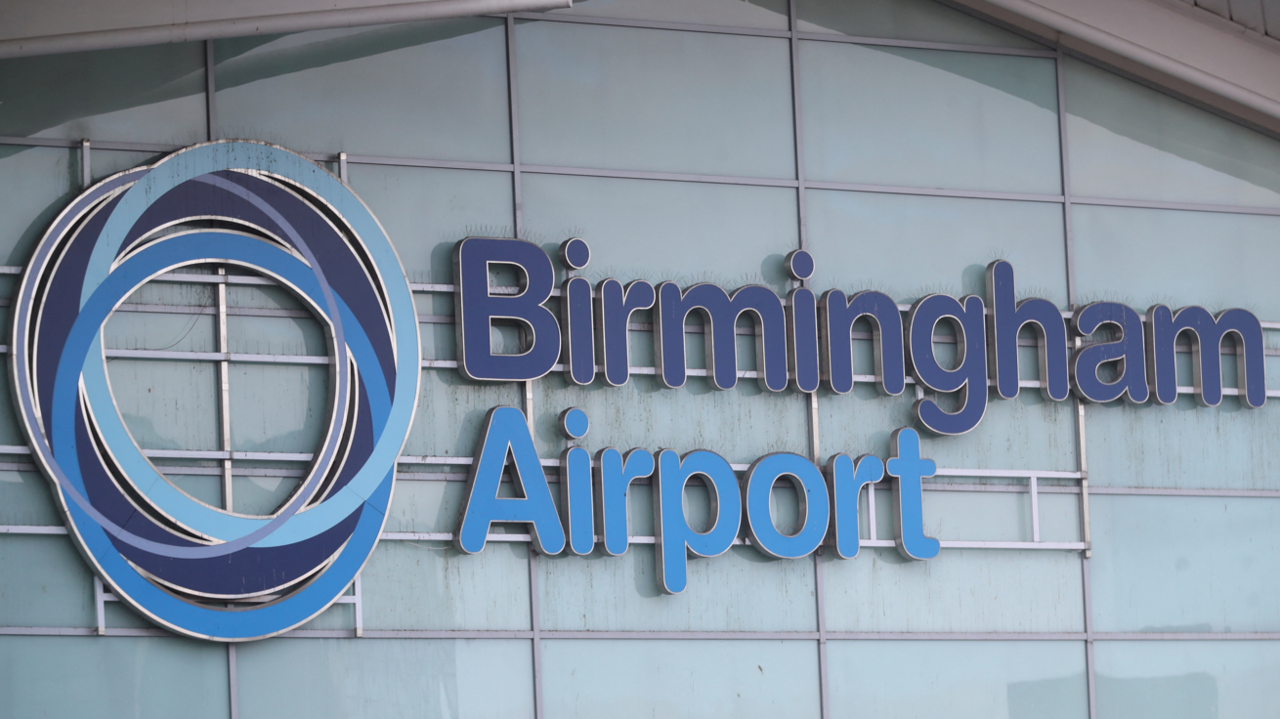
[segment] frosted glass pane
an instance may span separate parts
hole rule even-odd
[[[1105,299],[1129,304],[1142,312],[1151,304],[1162,303],[1172,306],[1201,305],[1213,312],[1240,306],[1258,314],[1262,320],[1280,319],[1280,286],[1274,281],[1272,269],[1280,259],[1280,246],[1274,241],[1280,230],[1280,217],[1095,206],[1072,205],[1077,288],[1082,303]]]
[[[810,248],[817,263],[811,285],[819,292],[836,287],[849,293],[870,288],[885,292],[902,304],[930,293],[985,295],[985,266],[996,258],[1011,261],[1016,271],[1018,297],[1044,297],[1063,307],[1067,306],[1062,211],[1057,204],[810,190],[806,195]],[[1084,266],[1077,250],[1077,266]]]
[[[340,151],[386,156],[502,162],[510,162],[506,73],[505,32],[501,19],[469,18],[385,26],[335,29],[284,36],[260,36],[216,42],[219,136],[267,140],[299,150],[333,153]]]
[[[784,295],[791,287],[782,267],[784,255],[799,246],[796,197],[794,189],[524,174],[523,204],[528,236],[552,251],[567,237],[580,236],[592,246],[591,264],[580,274],[596,282],[612,276],[621,280],[678,281],[683,287],[701,281],[718,283],[728,290],[745,284],[763,284]]]
[[[327,356],[331,351],[325,336],[326,327],[320,320],[297,317],[264,317],[237,315],[228,315],[227,320],[229,351],[235,353],[249,353],[254,354]]]
[[[546,630],[594,631],[814,631],[817,622],[812,559],[772,560],[753,547],[734,547],[720,557],[689,560],[689,587],[681,595],[662,595],[655,573],[653,545],[632,545],[621,558],[604,555],[539,557],[541,627]]]
[[[391,719],[433,717],[501,717],[515,719],[533,716],[532,653],[528,640],[386,640],[366,639],[276,639],[242,645],[237,649],[239,713],[245,718],[303,716],[318,719],[346,719],[357,716]]]
[[[463,378],[455,369],[429,369],[422,372],[419,398],[412,427],[401,454],[420,456],[473,456],[484,419],[489,409],[496,406],[522,406],[522,387],[517,383],[479,383]]]
[[[1091,570],[1094,629],[1099,631],[1152,632],[1239,632],[1280,630],[1280,607],[1272,599],[1280,590],[1280,562],[1276,559],[1280,541],[1280,500],[1255,498],[1149,497],[1096,495],[1090,498],[1093,551]]]
[[[0,135],[161,143],[185,145],[206,139],[204,44],[193,42],[0,60]]]
[[[801,31],[882,38],[944,42],[1017,48],[1045,48],[1033,41],[931,0],[797,0],[797,29]]]
[[[747,3],[740,0],[577,0],[571,8],[555,9],[550,13],[574,16],[601,17],[629,20],[642,20],[786,30],[788,24],[786,0],[753,0]]]
[[[943,717],[950,719],[1083,719],[1089,715],[1084,642],[1008,641],[828,641],[830,697],[834,717],[884,717],[888,718]]]
[[[107,361],[108,376],[118,411],[138,446],[147,449],[221,450],[217,382],[217,364],[208,362],[136,360],[115,358]]]
[[[1173,406],[1148,405],[1133,407],[1120,403],[1085,407],[1091,483],[1097,486],[1256,489],[1280,489],[1280,458],[1269,448],[1280,428],[1280,404],[1273,397],[1261,410],[1244,409],[1236,397],[1225,397],[1217,408],[1200,407],[1191,396],[1181,396]]]
[[[110,315],[103,329],[102,339],[104,348],[110,349],[209,352],[217,351],[217,332],[216,317],[211,315],[146,312],[133,312],[117,310]],[[192,287],[207,291],[208,287],[197,286]]]
[[[819,717],[820,707],[816,642],[739,640],[686,641],[672,640],[546,640],[542,641],[544,702],[549,717],[615,717],[694,716],[708,719],[718,717],[738,719],[788,717]]]
[[[69,537],[53,535],[0,535],[0,575],[5,579],[0,585],[0,626],[48,626],[63,627],[90,626],[95,622],[92,575]]]
[[[350,184],[375,214],[389,236],[410,281],[448,283],[453,281],[453,245],[468,236],[513,237],[512,177],[507,173],[350,164],[349,169]]]
[[[193,719],[224,719],[230,714],[227,651],[222,644],[177,638],[0,636],[0,715],[12,717],[135,717],[139,719],[170,719],[177,716]],[[239,676],[243,686],[246,676],[242,668]]]
[[[1039,550],[964,550],[944,549],[938,557],[928,561],[905,560],[894,548],[864,548],[854,560],[843,560],[826,553],[822,557],[826,595],[825,605],[827,628],[832,631],[889,632],[1083,632],[1083,595],[1080,559],[1078,552]],[[889,492],[879,492],[877,505],[891,506]],[[893,527],[882,523],[882,536],[891,537]],[[926,508],[938,493],[926,494]]]
[[[328,366],[231,363],[230,368],[230,407],[232,449],[236,451],[309,453],[322,446],[324,433],[329,429],[331,405],[329,394],[329,370]]]
[[[45,526],[62,524],[62,520],[54,504],[54,500],[48,483],[42,474],[36,471],[16,471],[0,470],[0,525],[26,525]]]
[[[529,164],[783,178],[795,177],[789,46],[784,39],[539,22],[517,25],[516,43],[522,161]]]
[[[24,265],[36,243],[66,204],[81,191],[79,151],[50,148],[24,148],[0,146],[0,182],[6,189],[0,196],[0,263],[11,266]]]
[[[803,111],[806,179],[920,187],[1060,194],[1061,188],[1055,68],[1054,60],[808,41],[800,44],[800,83]]]
[[[1151,642],[1108,641],[1094,643],[1098,718],[1103,719],[1198,719],[1202,717],[1260,717],[1275,712],[1274,678],[1280,669],[1280,643],[1272,641],[1243,641],[1220,642],[1205,641]]]
[[[1080,61],[1066,59],[1066,103],[1069,159],[1073,194],[1079,196],[1275,207],[1280,206],[1280,142],[1176,99]]]
[[[365,627],[372,629],[489,629],[526,630],[530,628],[530,614],[527,543],[490,542],[479,554],[465,555],[443,542],[413,542],[393,540],[381,542],[361,574]]]

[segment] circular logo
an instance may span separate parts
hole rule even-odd
[[[304,623],[328,607],[354,579],[375,548],[391,500],[396,463],[414,416],[420,372],[416,313],[407,280],[387,236],[370,211],[346,185],[312,161],[276,146],[229,140],[188,147],[156,163],[117,174],[88,189],[57,218],[34,252],[14,304],[12,356],[17,403],[34,455],[54,487],[67,526],[87,560],[121,599],[159,624],[182,634],[224,642],[271,637]],[[237,265],[267,276],[296,294],[327,326],[330,361],[331,423],[296,491],[270,516],[240,516],[195,500],[171,485],[134,442],[113,402],[100,332],[109,315],[139,286],[161,274],[204,262]]]

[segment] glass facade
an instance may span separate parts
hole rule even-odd
[[[348,593],[305,627],[271,640],[226,646],[169,636],[119,603],[77,552],[13,412],[0,409],[0,716],[625,717],[1199,717],[1268,715],[1277,698],[1269,680],[1279,666],[1280,487],[1269,443],[1280,423],[1280,296],[1269,288],[1270,256],[1280,260],[1280,140],[944,5],[925,0],[589,1],[538,17],[463,19],[230,40],[0,61],[0,298],[13,295],[15,279],[53,218],[86,184],[204,139],[252,138],[306,152],[349,183],[385,226],[415,291],[423,360],[419,403],[381,543]],[[743,544],[716,558],[691,560],[685,593],[664,596],[656,583],[651,485],[629,491],[629,534],[638,539],[623,556],[539,556],[520,532],[471,556],[453,549],[467,470],[487,409],[504,404],[529,411],[539,456],[553,460],[566,448],[556,416],[581,406],[593,420],[584,447],[713,449],[739,468],[768,452],[889,456],[890,432],[909,425],[917,390],[886,398],[862,381],[849,394],[769,392],[746,380],[723,392],[699,375],[677,390],[639,373],[624,387],[571,385],[559,371],[530,384],[475,384],[455,370],[453,245],[475,235],[527,238],[552,253],[570,236],[591,243],[586,277],[792,289],[782,258],[799,247],[815,255],[814,289],[878,290],[905,304],[932,293],[985,295],[984,266],[1002,258],[1016,267],[1019,297],[1044,297],[1064,311],[1092,301],[1250,309],[1265,323],[1271,402],[1249,411],[1232,395],[1210,409],[1183,395],[1172,406],[1049,402],[1031,386],[1009,401],[994,396],[980,427],[960,437],[926,436],[921,451],[941,468],[925,485],[924,529],[944,543],[940,557],[913,563],[894,551],[892,493],[882,488],[861,497],[862,553],[779,561]],[[256,275],[211,266],[188,269],[226,282],[151,281],[114,312],[102,335],[113,395],[131,436],[178,490],[212,506],[254,516],[271,513],[298,485],[327,426],[331,395],[324,327],[298,300]],[[654,366],[650,315],[632,318],[630,366]],[[772,491],[778,526],[797,525],[797,494],[784,483]],[[695,525],[709,513],[705,487],[688,488],[684,509]],[[855,340],[855,372],[874,373],[870,340]],[[1033,347],[1020,350],[1023,385],[1040,380]],[[754,345],[740,336],[739,370],[756,369]],[[1190,352],[1180,353],[1179,385],[1191,385]],[[690,368],[706,366],[701,342],[689,343]],[[0,405],[13,405],[6,359]],[[2,301],[0,328],[9,333],[9,300]]]

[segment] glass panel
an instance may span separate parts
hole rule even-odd
[[[516,383],[478,383],[465,379],[455,369],[426,369],[422,374],[418,404],[414,416],[414,423],[402,451],[402,455],[425,456],[456,456],[469,457],[474,454],[484,419],[489,409],[496,406],[522,406],[522,387]],[[460,471],[455,468],[447,471]]]
[[[1080,61],[1067,58],[1065,67],[1068,146],[1073,194],[1079,196],[1275,207],[1280,206],[1280,142],[1176,99]]]
[[[0,535],[0,575],[6,578],[0,588],[0,626],[30,626],[83,627],[95,624],[92,575],[68,536]],[[0,651],[0,662],[5,654]]]
[[[130,309],[141,309],[136,301],[127,301],[121,308],[110,315],[103,331],[103,344],[106,349],[212,352],[217,351],[216,315],[211,314],[186,314],[154,312],[126,311]],[[211,291],[205,286],[194,286],[201,293]]]
[[[700,281],[716,282],[729,289],[746,284],[763,284],[784,295],[791,287],[782,267],[784,255],[799,246],[796,195],[793,189],[525,174],[523,178],[524,214],[529,237],[553,252],[567,237],[580,236],[592,246],[592,262],[581,274],[595,282],[613,276],[624,282],[642,278],[654,283],[672,279],[685,287]]]
[[[541,628],[548,630],[596,631],[638,630],[643,631],[813,631],[817,623],[812,559],[772,560],[753,547],[734,547],[719,557],[689,560],[689,587],[681,595],[662,595],[655,574],[653,545],[632,545],[621,558],[606,555],[539,557]]]
[[[905,560],[894,548],[864,548],[853,560],[840,560],[832,554],[823,554],[826,622],[830,631],[894,632],[1083,632],[1083,591],[1079,553],[1045,550],[946,550],[930,561]],[[892,506],[889,492],[878,492],[877,508]],[[881,535],[890,539],[893,525],[880,520]],[[938,493],[931,493],[926,498],[926,508]]]
[[[1150,304],[1163,303],[1175,308],[1187,305],[1201,305],[1214,312],[1233,307],[1246,307],[1264,320],[1280,319],[1280,285],[1274,281],[1272,269],[1280,258],[1280,246],[1274,241],[1280,230],[1280,217],[1078,205],[1072,205],[1077,288],[1082,303],[1106,299],[1126,303],[1143,313]]]
[[[41,473],[36,471],[20,471],[0,470],[0,525],[22,525],[45,526],[62,524],[62,520],[55,506],[51,488]],[[7,465],[15,458],[5,457]]]
[[[326,326],[320,320],[298,317],[263,317],[239,315],[228,315],[227,320],[229,352],[240,353],[303,356],[329,356],[330,348],[326,339]]]
[[[90,166],[93,179],[96,182],[119,172],[139,166],[153,164],[165,156],[165,153],[99,150],[91,147],[90,158]]]
[[[1270,600],[1280,589],[1277,556],[1280,544],[1280,500],[1252,498],[1098,496],[1090,497],[1093,547],[1091,569],[1094,627],[1096,631],[1155,632],[1236,632],[1280,630],[1280,605]]]
[[[0,445],[26,445],[26,435],[19,423],[16,412],[5,411],[5,408],[11,408],[14,404],[12,397],[12,384],[9,380],[11,366],[7,363],[0,363]],[[0,456],[0,462],[18,458]]]
[[[526,630],[531,626],[527,543],[490,542],[481,553],[464,555],[445,542],[382,541],[362,572],[363,609],[365,626],[371,629],[487,629]]]
[[[330,420],[329,371],[328,366],[230,363],[230,400],[232,448],[237,451],[311,453],[321,445]]]
[[[501,19],[468,18],[385,26],[335,29],[283,36],[271,35],[219,41],[215,43],[219,136],[267,140],[301,150],[335,153],[339,151],[398,157],[510,162],[506,73],[505,32]]]
[[[705,641],[654,640],[546,640],[542,641],[544,701],[548,717],[641,717],[664,716],[731,717],[738,719],[757,717],[819,717],[820,707],[816,642],[804,641],[715,640]]]
[[[1065,308],[1067,302],[1062,212],[1056,203],[1020,202],[811,190],[806,194],[810,248],[818,265],[811,282],[817,292],[836,287],[850,293],[864,289],[882,290],[900,303],[908,303],[930,293],[985,295],[985,266],[996,258],[1011,261],[1016,271],[1018,297],[1044,297]],[[1077,253],[1077,265],[1085,266]]]
[[[107,361],[108,375],[118,411],[138,446],[147,449],[220,450],[217,364],[209,362],[163,361],[114,358]]]
[[[318,719],[366,716],[390,719],[429,717],[533,717],[532,654],[528,640],[398,640],[274,639],[242,645],[237,649],[239,712],[243,717],[305,716]]]
[[[448,170],[351,164],[349,168],[350,183],[368,204],[386,231],[396,249],[407,276],[413,282],[453,283],[453,245],[467,236],[514,237],[513,223],[512,176],[508,173]]]
[[[552,14],[614,18],[625,20],[659,21],[766,29],[786,30],[788,25],[788,10],[786,0],[753,0],[749,3],[738,0],[579,0],[570,8],[552,10]]]
[[[0,181],[6,189],[0,196],[0,263],[9,266],[25,265],[34,246],[60,211],[81,191],[79,152],[65,149],[3,146],[0,150]]]
[[[1006,31],[955,9],[927,0],[797,0],[797,29],[803,32],[831,33],[855,36],[1022,48],[1045,49],[1041,45],[1014,33]]]
[[[180,638],[78,637],[0,636],[0,714],[15,717],[42,716],[127,716],[142,719],[167,719],[177,716],[193,719],[222,719],[230,714],[227,651],[221,644]],[[240,671],[240,679],[243,684],[246,672]]]
[[[1081,719],[1088,716],[1088,693],[1085,675],[1085,654],[1083,642],[1009,641],[828,641],[828,677],[831,683],[830,698],[834,717],[947,717],[951,719]]]
[[[1196,719],[1200,717],[1239,717],[1264,716],[1275,711],[1274,677],[1280,669],[1280,643],[1272,641],[1241,641],[1219,642],[1203,641],[1151,642],[1106,641],[1094,643],[1098,718],[1103,719]]]
[[[234,512],[251,515],[269,515],[275,512],[292,494],[300,482],[300,478],[268,476],[236,476],[232,477]]]
[[[1054,60],[823,42],[800,43],[800,83],[803,111],[806,179],[905,186],[1059,194],[1061,190],[1055,67]]]
[[[522,161],[530,164],[784,178],[794,178],[795,167],[788,42],[783,39],[538,22],[517,26],[518,78]]]
[[[199,42],[183,43],[0,60],[0,136],[22,136],[158,143],[186,145],[206,139],[204,44]]]

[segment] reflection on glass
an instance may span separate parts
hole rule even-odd
[[[626,20],[656,21],[786,30],[788,21],[787,0],[577,0],[572,7],[550,11],[556,14],[614,18]]]
[[[499,19],[469,18],[376,27],[318,31],[284,36],[260,36],[218,41],[215,46],[219,136],[265,140],[301,150],[335,153],[341,151],[387,156],[501,162],[510,162],[506,75],[505,32]]]
[[[820,717],[818,670],[816,645],[807,641],[720,640],[683,641],[673,640],[542,640],[544,702],[548,716],[571,718],[691,717],[736,719],[815,718]]]
[[[184,144],[200,141],[206,138],[205,99],[205,63],[203,43],[196,42],[0,60],[0,136],[39,137]]]
[[[1094,627],[1100,631],[1147,632],[1280,631],[1280,605],[1270,599],[1280,592],[1280,563],[1275,559],[1280,546],[1280,501],[1275,499],[1241,498],[1114,496],[1091,497],[1091,523],[1094,551],[1091,566]]]
[[[806,41],[801,44],[799,62],[807,179],[938,188],[1058,194],[1061,188],[1055,68],[1053,60],[1044,59]]]
[[[1045,49],[1041,45],[1014,33],[1006,31],[979,19],[931,0],[794,0],[798,3],[797,10],[798,30],[802,32],[832,33],[852,36],[942,42],[1015,48]]]
[[[1280,141],[1078,60],[1066,60],[1066,99],[1068,146],[1073,194],[1078,196],[1274,207],[1280,206]]]
[[[795,172],[789,46],[784,39],[540,22],[520,24],[516,33],[522,161],[529,164],[780,178],[793,178]]]
[[[1280,670],[1280,642],[1268,641],[1134,641],[1108,641],[1095,643],[1097,711],[1099,719],[1193,719],[1217,717],[1263,717],[1275,712],[1275,677]]]
[[[1083,642],[1019,641],[828,641],[830,701],[836,717],[946,717],[950,719],[1080,719],[1088,716],[1088,693],[1085,675],[1085,650]]]

